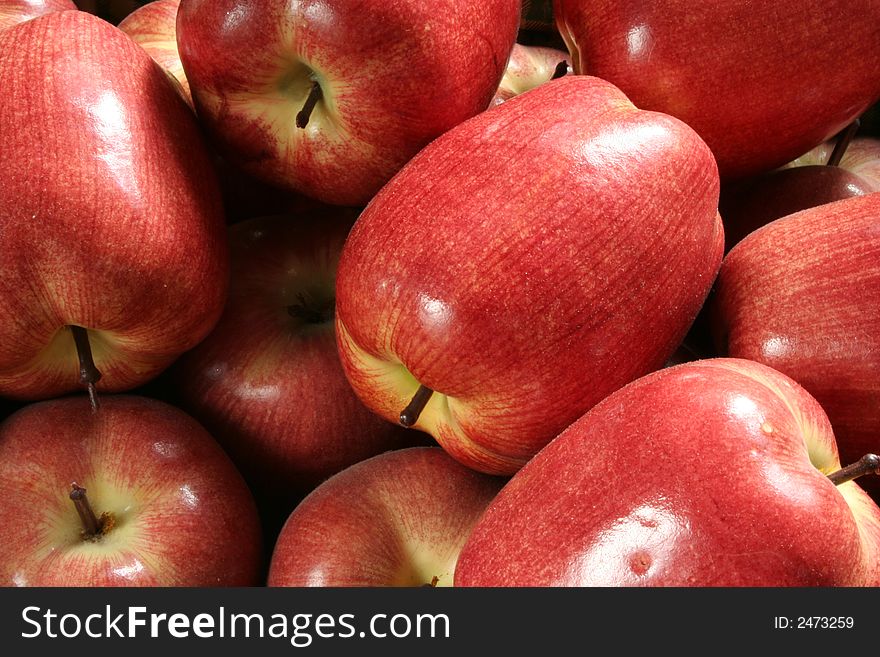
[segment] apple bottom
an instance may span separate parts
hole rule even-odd
[[[487,448],[471,438],[467,425],[467,405],[460,400],[427,388],[421,384],[400,361],[382,359],[367,353],[355,343],[342,321],[337,318],[336,331],[340,357],[347,378],[366,406],[390,422],[401,423],[411,428],[431,434],[444,449],[459,462],[477,471],[492,475],[509,475],[518,470],[529,460],[529,455],[511,456]],[[418,410],[414,421],[408,421],[403,416],[412,408],[414,399],[420,396],[424,398],[416,399]]]
[[[166,369],[179,354],[179,350],[157,349],[146,341],[125,334],[64,324],[43,340],[30,335],[20,348],[14,347],[14,336],[7,341],[7,352],[34,353],[33,357],[23,362],[19,359],[6,366],[0,365],[0,394],[9,398],[24,401],[44,400],[79,391],[88,391],[93,398],[98,390],[105,393],[125,392],[146,384]]]

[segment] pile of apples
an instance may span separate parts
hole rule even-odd
[[[485,0],[155,0],[128,13],[118,25],[69,0],[0,0],[0,419],[0,585],[321,586],[880,586],[880,372],[880,141],[873,135],[880,92],[880,4],[872,0],[747,1]]]

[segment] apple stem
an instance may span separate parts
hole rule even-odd
[[[867,474],[871,474],[880,475],[880,456],[873,454],[866,454],[858,461],[828,475],[828,477],[835,486],[850,481]]]
[[[96,536],[101,532],[101,525],[92,508],[86,496],[86,489],[73,482],[71,485],[71,490],[68,497],[73,501],[82,523],[84,531],[84,536],[88,538]]]
[[[556,66],[552,75],[550,79],[553,80],[560,78],[568,74],[569,69],[568,66],[568,62],[565,60],[561,60]]]
[[[835,146],[826,164],[828,166],[839,166],[840,163],[848,147],[860,126],[860,119],[855,119],[852,123],[839,133]]]
[[[410,402],[400,414],[399,421],[401,425],[408,428],[413,426],[418,420],[420,415],[431,397],[434,391],[424,385],[420,385]]]
[[[312,84],[309,94],[302,108],[296,116],[296,126],[303,130],[308,124],[312,113],[316,105],[323,98],[323,93],[320,84],[315,79]]]
[[[71,325],[70,327],[76,347],[80,369],[80,383],[86,385],[93,413],[97,411],[99,405],[96,390],[96,384],[101,378],[101,373],[95,365],[88,336],[87,330],[83,327]]]

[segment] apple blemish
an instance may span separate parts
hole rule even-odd
[[[73,501],[83,527],[81,534],[83,540],[92,541],[97,541],[112,530],[115,525],[115,516],[109,512],[102,513],[100,517],[96,516],[86,496],[86,488],[79,486],[76,482],[72,482],[69,498]]]

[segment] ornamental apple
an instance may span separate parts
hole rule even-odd
[[[0,394],[21,399],[47,398],[75,390],[83,383],[107,391],[129,390],[146,382],[207,335],[221,313],[227,287],[228,253],[220,193],[211,160],[194,117],[159,66],[121,31],[95,16],[77,10],[47,14],[0,33],[0,131],[3,135],[3,156],[0,160],[0,333]]]
[[[285,524],[274,547],[268,578],[268,586],[451,586],[458,554],[482,512],[506,480],[475,472],[459,464],[438,447],[413,447],[382,454],[356,464],[337,474],[319,486],[296,507]]]
[[[362,206],[413,155],[435,137],[486,108],[498,86],[517,33],[520,15],[520,0],[436,0],[427,4],[424,0],[325,0],[319,3],[303,0],[182,0],[178,16],[177,30],[180,53],[199,116],[226,158],[250,172],[332,204]]]
[[[176,19],[180,0],[154,0],[136,9],[121,21],[118,27],[146,50],[151,56],[158,63],[174,77],[180,85],[183,94],[189,104],[193,104],[188,82],[181,63],[176,40]]]
[[[779,167],[836,134],[880,98],[880,76],[876,73],[880,52],[880,4],[874,0],[715,0],[655,0],[649,3],[638,0],[554,0],[554,16],[570,52],[574,72],[598,76],[618,85],[639,108],[668,112],[689,124],[706,140],[716,157],[722,178],[738,178]]]
[[[0,424],[0,486],[10,502],[0,507],[0,584],[7,586],[246,586],[259,584],[262,556],[260,527],[253,498],[240,475],[221,448],[198,423],[174,407],[143,397],[119,395],[104,397],[99,411],[91,412],[87,401],[80,395],[26,406]]]
[[[255,218],[230,227],[231,263],[230,293],[223,315],[212,333],[173,367],[171,373],[182,407],[204,424],[231,456],[255,491],[290,500],[297,499],[335,472],[385,450],[412,444],[412,434],[387,422],[370,412],[353,392],[344,375],[337,352],[334,329],[334,286],[339,254],[357,211],[338,208],[326,208],[304,215]]]
[[[784,217],[752,233],[730,251],[723,263],[710,309],[716,343],[721,354],[758,361],[786,373],[806,388],[822,405],[830,418],[844,462],[853,461],[868,451],[876,451],[880,425],[880,193],[833,202]],[[876,496],[880,491],[877,480],[866,480],[865,487]]]
[[[67,10],[76,10],[76,6],[72,0],[0,0],[0,31],[17,24],[51,12]]]
[[[554,78],[568,73],[568,54],[558,49],[546,47],[522,45],[518,43],[513,46],[507,67],[491,104],[497,105]]]
[[[820,405],[796,382],[769,367],[747,360],[712,358],[654,372],[612,394],[570,426],[514,476],[486,510],[461,553],[455,575],[455,586],[880,586],[880,509],[851,478],[880,470],[880,459],[875,454],[842,471],[831,427]]]
[[[719,180],[711,152],[689,127],[667,115],[638,110],[612,84],[589,76],[566,76],[544,84],[475,117],[436,139],[386,185],[359,217],[343,249],[337,281],[337,335],[345,373],[365,403],[387,419],[430,432],[444,448],[466,465],[494,474],[512,474],[567,425],[616,388],[664,364],[678,346],[704,300],[720,265],[724,234],[717,211]]]

